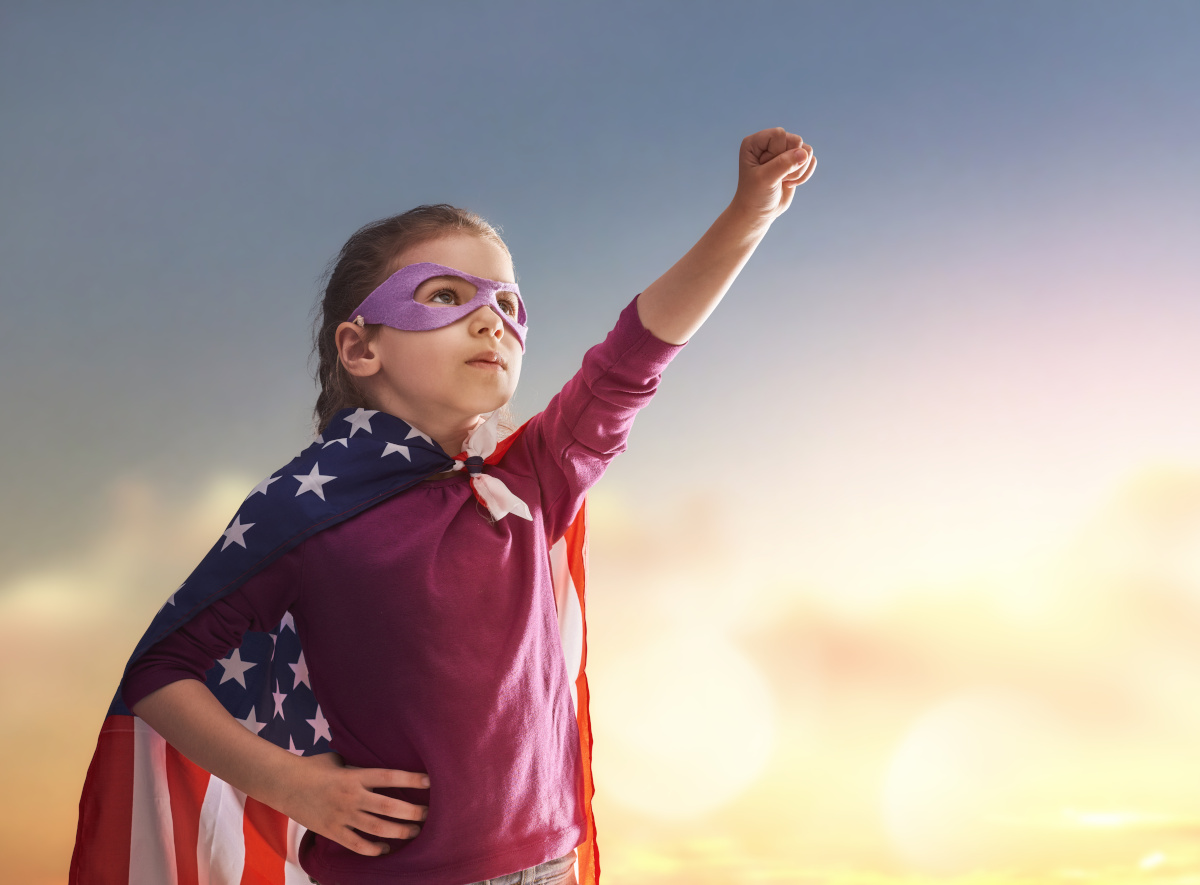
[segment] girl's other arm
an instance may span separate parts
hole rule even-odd
[[[133,711],[193,762],[235,787],[294,819],[302,825],[358,853],[374,857],[389,852],[387,843],[370,841],[361,834],[393,839],[412,839],[419,831],[417,824],[399,821],[424,821],[428,808],[372,792],[379,787],[428,788],[429,782],[426,774],[379,769],[346,768],[335,753],[300,758],[248,731],[225,710],[203,683],[193,679],[180,679],[153,692],[134,704]]]
[[[789,208],[796,187],[808,180],[818,164],[810,146],[798,136],[778,127],[745,137],[740,148],[738,186],[733,200],[693,248],[641,294],[638,300],[638,314],[644,327],[665,343],[683,344],[696,332],[723,297],[775,219]]]

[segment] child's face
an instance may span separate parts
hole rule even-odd
[[[436,433],[447,427],[472,426],[480,416],[509,402],[519,381],[522,355],[521,343],[492,308],[485,305],[449,325],[425,331],[407,331],[379,325],[370,346],[377,359],[377,369],[364,379],[371,389],[373,405],[402,418],[424,430]],[[507,253],[495,243],[471,234],[453,234],[409,248],[393,265],[393,270],[423,261],[439,264],[490,280],[515,282],[513,266]],[[431,306],[464,304],[475,295],[475,286],[457,277],[437,277],[420,284],[413,298]]]

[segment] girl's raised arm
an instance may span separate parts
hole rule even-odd
[[[673,344],[683,344],[695,333],[720,301],[769,228],[772,222],[790,206],[795,188],[806,181],[818,165],[812,150],[800,137],[779,127],[758,132],[744,139],[740,148],[738,186],[733,200],[691,250],[643,292],[638,300],[638,313],[644,327],[662,341]]]

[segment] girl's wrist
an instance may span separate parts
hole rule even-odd
[[[731,233],[743,237],[746,241],[756,242],[764,237],[774,220],[774,216],[761,210],[735,195],[733,199],[722,215]]]
[[[265,767],[262,783],[263,794],[257,798],[279,811],[286,813],[295,809],[295,803],[302,801],[305,790],[304,779],[307,757],[297,756],[284,749],[272,745],[272,749],[280,751],[272,754],[269,767]]]

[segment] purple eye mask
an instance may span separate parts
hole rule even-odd
[[[526,312],[516,284],[479,278],[456,269],[433,263],[422,262],[406,266],[392,275],[368,295],[348,320],[361,325],[366,323],[379,324],[406,331],[426,331],[447,326],[472,313],[481,306],[488,305],[496,312],[516,337],[523,351],[526,331]],[[418,288],[429,279],[444,276],[459,278],[476,287],[474,298],[460,305],[427,304],[416,301],[414,296]],[[507,314],[496,297],[502,292],[512,293],[517,302],[517,317]]]

